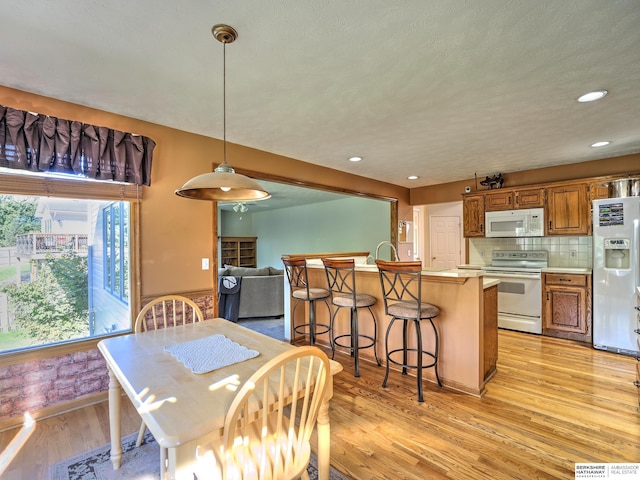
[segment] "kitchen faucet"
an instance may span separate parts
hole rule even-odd
[[[375,257],[376,261],[379,257],[379,250],[382,246],[386,245],[390,246],[394,254],[394,259],[393,257],[392,261],[399,261],[399,259],[396,247],[389,241],[383,241],[378,244],[376,248],[376,252]]]

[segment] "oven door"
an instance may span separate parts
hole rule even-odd
[[[537,334],[542,334],[542,323],[541,272],[516,272],[488,271],[484,272],[487,278],[494,278],[500,280],[498,287],[498,327],[503,328]]]

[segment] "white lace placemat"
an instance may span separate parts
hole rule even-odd
[[[173,355],[194,373],[206,373],[216,369],[244,361],[259,355],[259,352],[247,348],[233,341],[221,334],[215,334],[201,339],[165,346],[165,350]]]

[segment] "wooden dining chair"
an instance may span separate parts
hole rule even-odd
[[[165,295],[154,299],[147,303],[139,313],[136,318],[134,326],[134,332],[137,333],[191,323],[203,321],[204,317],[203,312],[194,301],[186,297],[178,295]],[[142,443],[146,428],[144,421],[142,421],[136,444],[138,448]]]
[[[225,480],[248,479],[282,480],[301,478],[309,480],[307,469],[311,454],[310,437],[315,425],[329,379],[330,369],[328,356],[316,347],[302,346],[283,353],[259,368],[244,384],[237,393],[226,414],[223,437],[218,441],[198,447],[195,479],[221,478]]]
[[[155,330],[159,328],[166,328],[171,326],[184,325],[188,323],[203,321],[204,317],[203,312],[194,301],[186,297],[178,295],[167,295],[158,297],[147,303],[137,316],[134,326],[134,332],[138,333],[150,330]],[[147,312],[151,312],[150,318],[147,318]]]

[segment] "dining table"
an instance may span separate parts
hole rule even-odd
[[[197,446],[223,436],[225,415],[238,390],[261,366],[281,353],[298,347],[262,334],[222,318],[215,319],[139,333],[134,333],[100,340],[98,347],[106,361],[109,374],[109,388],[108,393],[111,448],[110,454],[114,470],[119,469],[122,458],[121,433],[121,404],[124,391],[161,448],[160,463],[162,479],[192,480]],[[333,376],[343,369],[337,361],[330,360],[331,373],[317,420],[317,443],[318,475],[320,479],[328,480],[330,468],[330,436],[329,405],[333,392]],[[234,348],[196,348],[200,356],[198,365],[189,367],[175,356],[175,351],[202,342],[218,341],[220,337]],[[226,352],[216,357],[216,351]],[[207,370],[213,366],[212,370],[201,373],[196,372]]]

